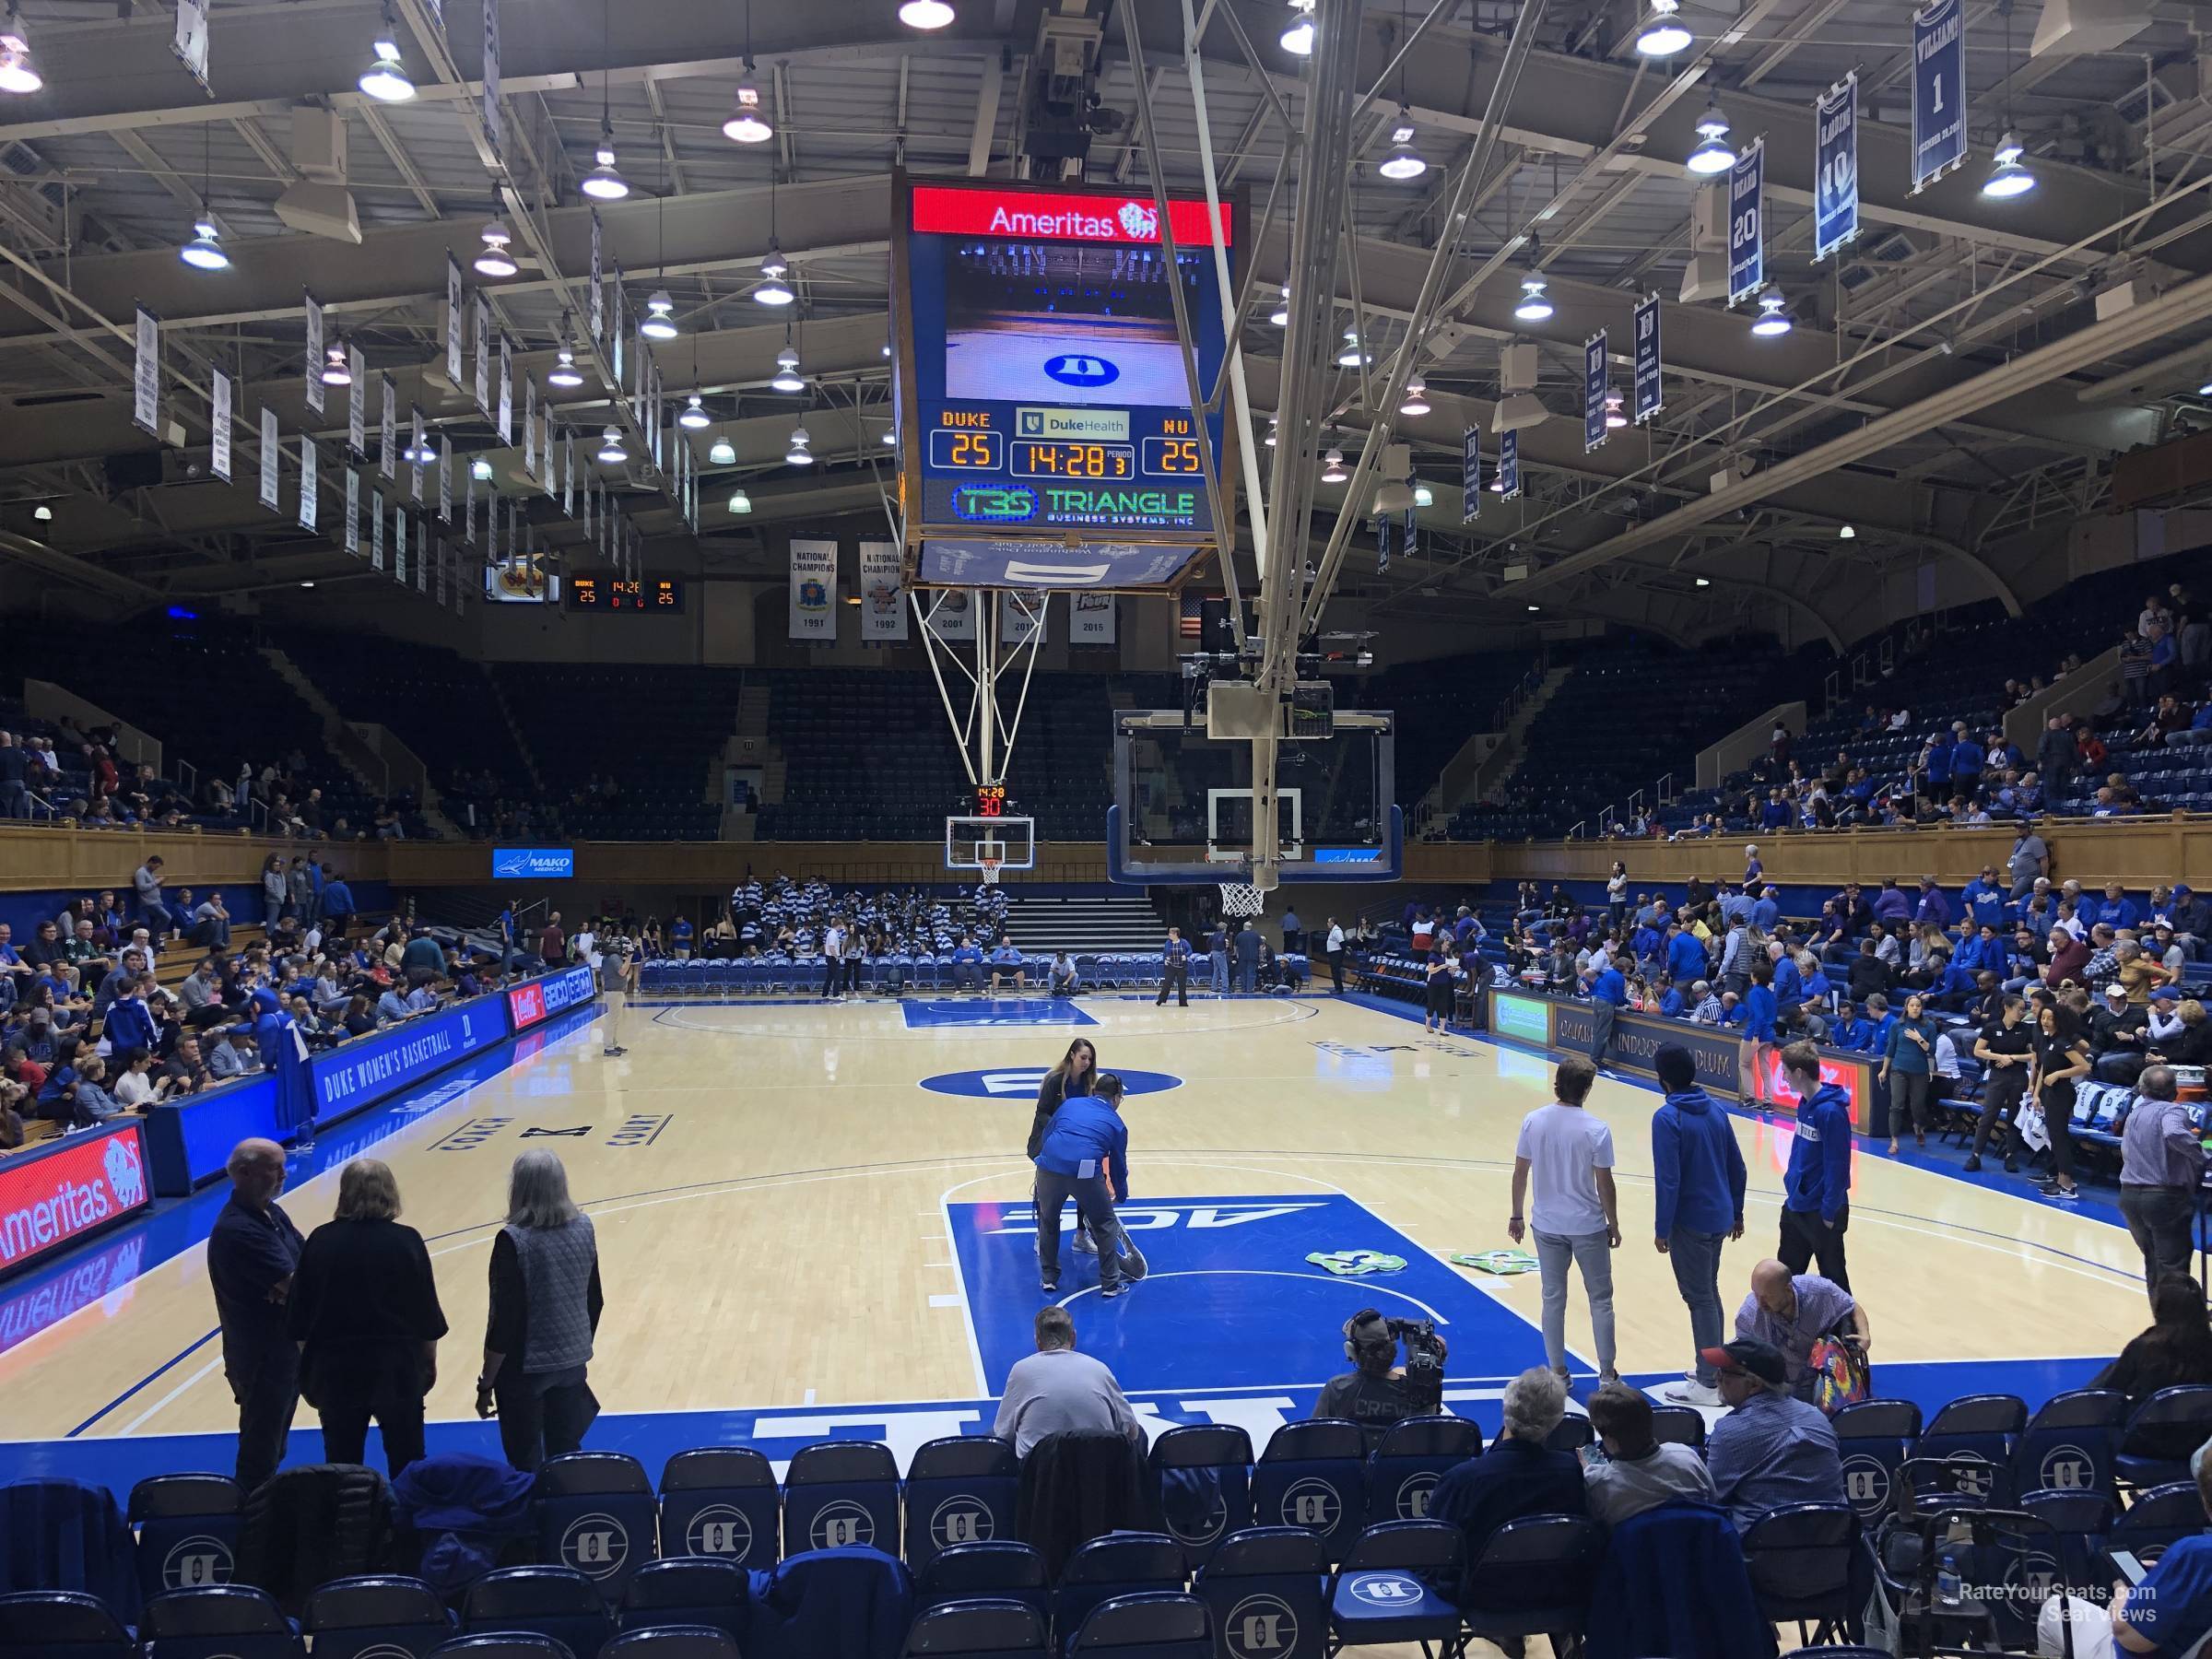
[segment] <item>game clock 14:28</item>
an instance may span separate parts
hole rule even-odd
[[[684,582],[678,579],[647,577],[632,581],[614,575],[582,574],[571,577],[563,592],[565,607],[572,611],[618,614],[682,614],[684,607]]]

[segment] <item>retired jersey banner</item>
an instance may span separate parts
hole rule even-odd
[[[410,442],[407,454],[410,469],[409,476],[411,499],[419,503],[424,497],[427,441],[424,413],[418,406],[410,408]]]
[[[216,477],[228,483],[232,480],[233,382],[227,373],[218,370],[211,372],[211,470]]]
[[[900,547],[890,542],[863,541],[859,545],[859,572],[863,641],[905,642],[910,636],[901,578]]]
[[[206,92],[211,92],[209,78],[209,34],[207,15],[209,0],[179,0],[172,46],[173,53]]]
[[[1743,299],[1756,297],[1764,286],[1763,252],[1763,139],[1755,140],[1731,170],[1728,182],[1729,222],[1728,305],[1734,306]]]
[[[1609,385],[1609,366],[1606,331],[1601,330],[1584,342],[1583,403],[1585,452],[1594,451],[1605,442],[1608,434],[1606,419],[1606,399]]]
[[[483,12],[484,33],[481,76],[481,111],[483,124],[489,146],[495,157],[503,157],[504,144],[503,114],[500,100],[501,65],[500,23],[498,0],[484,0]]]
[[[1481,475],[1481,429],[1477,426],[1469,426],[1463,430],[1463,524],[1475,523],[1479,515],[1482,488]]]
[[[496,350],[491,307],[488,297],[480,291],[475,299],[475,353],[473,395],[477,409],[488,416],[491,413],[491,365]]]
[[[794,640],[834,641],[837,634],[837,542],[794,538],[789,544],[789,582],[788,620],[789,637]]]
[[[503,332],[500,335],[498,350],[497,427],[502,443],[512,446],[513,441],[512,347],[509,337]]]
[[[1017,590],[1006,590],[1000,595],[1000,640],[1002,643],[1019,647],[1044,643],[1050,594],[1044,592],[1026,593]]]
[[[395,582],[404,587],[407,580],[407,557],[408,520],[404,507],[397,507],[394,511],[393,523],[392,568]]]
[[[594,206],[591,213],[591,243],[589,285],[587,296],[588,323],[591,337],[596,344],[605,338],[605,318],[603,228],[598,209]]]
[[[301,474],[297,522],[301,529],[311,532],[316,531],[319,508],[319,455],[315,441],[311,434],[302,436],[300,455]]]
[[[1913,17],[1912,78],[1913,194],[1961,164],[1967,154],[1966,103],[1961,0],[1937,0]]]
[[[358,556],[361,553],[359,519],[360,512],[361,478],[359,470],[349,465],[345,469],[345,518],[343,533],[344,550],[350,555]]]
[[[1857,88],[1854,71],[1816,102],[1817,149],[1814,202],[1814,260],[1818,262],[1854,240],[1859,232],[1859,196],[1856,147]]]
[[[1114,594],[1079,591],[1070,594],[1070,643],[1079,645],[1112,645],[1116,643],[1117,602]]]
[[[373,489],[371,493],[370,518],[371,529],[371,561],[372,570],[382,571],[385,566],[384,496],[381,489]]]
[[[1638,425],[1646,422],[1661,411],[1663,392],[1660,299],[1652,293],[1634,311],[1633,418]]]

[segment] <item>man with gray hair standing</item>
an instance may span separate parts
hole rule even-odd
[[[283,1459],[300,1394],[300,1354],[287,1325],[287,1301],[302,1245],[301,1233],[275,1201],[285,1182],[284,1150],[273,1140],[249,1137],[235,1146],[226,1165],[233,1192],[210,1230],[207,1265],[220,1325],[224,1371],[241,1412],[236,1472],[240,1486],[250,1492],[275,1473]]]
[[[2185,1109],[2176,1101],[2177,1083],[2172,1067],[2160,1064],[2145,1067],[2136,1082],[2136,1097],[2123,1126],[2120,1209],[2144,1261],[2146,1289],[2154,1296],[2159,1278],[2189,1275],[2199,1185],[2207,1158]]]
[[[1528,1515],[1557,1513],[1582,1515],[1588,1512],[1583,1469],[1574,1453],[1548,1449],[1547,1440],[1564,1416],[1567,1394],[1563,1379],[1546,1366],[1526,1370],[1506,1385],[1501,1435],[1482,1454],[1448,1468],[1432,1491],[1427,1518],[1459,1527],[1465,1541],[1465,1559],[1471,1569],[1491,1536],[1504,1523]],[[1521,1650],[1516,1640],[1503,1648],[1510,1659]]]

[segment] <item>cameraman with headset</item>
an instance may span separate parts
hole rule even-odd
[[[1391,1426],[1411,1418],[1438,1415],[1442,1409],[1441,1392],[1447,1347],[1430,1324],[1386,1318],[1373,1308],[1360,1310],[1344,1324],[1345,1352],[1358,1369],[1329,1380],[1320,1394],[1313,1415],[1317,1418],[1350,1419],[1361,1428],[1367,1452],[1373,1453]],[[1406,1341],[1407,1365],[1395,1365],[1401,1336]]]

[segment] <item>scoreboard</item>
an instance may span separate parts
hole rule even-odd
[[[565,607],[575,612],[677,615],[684,610],[684,583],[680,579],[648,577],[632,580],[611,574],[571,575],[564,591]]]
[[[1220,535],[1206,483],[1206,453],[1221,459],[1222,419],[1194,415],[1173,300],[1179,289],[1194,344],[1202,394],[1214,387],[1226,352],[1217,248],[1234,265],[1240,203],[1171,198],[1167,210],[1177,255],[1170,265],[1152,197],[1070,186],[913,180],[900,175],[895,192],[893,247],[894,372],[910,577],[917,585],[1067,586],[1157,591],[1183,580]]]

